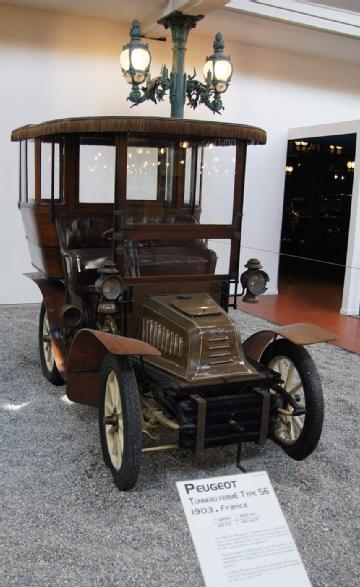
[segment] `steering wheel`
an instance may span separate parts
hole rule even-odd
[[[113,227],[110,228],[106,230],[101,234],[101,238],[105,239],[106,240],[111,241],[113,240],[111,235],[112,235],[114,231]]]

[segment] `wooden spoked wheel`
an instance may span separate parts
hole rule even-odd
[[[121,490],[130,490],[135,484],[139,473],[141,457],[142,415],[138,388],[134,370],[129,360],[125,357],[118,357],[108,353],[103,362],[100,378],[99,397],[99,431],[104,461],[111,471],[116,485]]]
[[[48,370],[51,371],[54,365],[55,361],[54,353],[53,353],[50,334],[50,330],[47,312],[45,311],[43,322],[42,337],[43,351],[46,365]]]
[[[64,384],[64,380],[57,368],[54,354],[52,346],[50,326],[47,311],[44,301],[41,306],[39,321],[39,350],[42,373],[51,384],[58,386]]]
[[[319,441],[322,430],[324,414],[324,403],[320,379],[314,361],[304,347],[296,345],[285,339],[279,339],[269,345],[261,357],[261,362],[280,374],[281,380],[280,386],[293,398],[290,404],[287,396],[276,393],[277,413],[273,423],[272,436],[275,441],[280,444],[287,454],[296,460],[303,460],[313,452]]]
[[[124,444],[124,424],[123,420],[121,398],[118,380],[113,369],[108,374],[105,387],[104,410],[104,419],[106,436],[107,448],[112,465],[116,471],[119,471],[121,467]]]

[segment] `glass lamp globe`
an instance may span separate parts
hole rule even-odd
[[[129,54],[130,52],[129,48],[125,48],[122,52],[120,56],[120,64],[123,71],[128,71],[130,68],[130,58]]]
[[[129,72],[130,66],[130,55],[129,57],[130,52],[129,48],[125,48],[122,52],[120,56],[120,64],[126,81],[131,84],[132,82],[132,78]]]
[[[125,47],[120,56],[120,64],[125,78],[128,83],[142,83],[146,78],[148,73],[151,57],[149,51],[144,47],[137,47],[133,48],[129,47]]]
[[[140,84],[145,80],[149,72],[151,57],[147,44],[142,42],[141,38],[142,35],[139,21],[134,20],[130,31],[131,42],[124,46],[120,58],[120,64],[126,81],[131,84]]]
[[[232,65],[228,60],[220,59],[214,62],[214,76],[217,82],[227,85],[230,80],[232,73]]]
[[[212,57],[207,60],[203,68],[203,72],[205,79],[207,79],[209,71],[211,76],[211,82],[216,92],[221,93],[226,91],[229,82],[231,77],[233,68],[231,62],[226,59],[217,59]]]
[[[230,56],[224,54],[224,42],[222,33],[216,33],[213,45],[214,54],[207,58],[203,68],[203,73],[206,81],[209,81],[217,93],[221,93],[226,91],[232,75],[233,69]]]

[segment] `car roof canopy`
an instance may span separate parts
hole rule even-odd
[[[152,135],[156,134],[186,137],[194,137],[225,145],[234,144],[240,140],[252,144],[266,144],[266,132],[259,128],[245,125],[208,121],[150,117],[120,117],[103,116],[101,117],[85,117],[61,119],[43,122],[39,124],[27,125],[14,130],[11,136],[12,141],[17,141],[25,139],[68,134],[99,133],[132,133],[146,135]]]

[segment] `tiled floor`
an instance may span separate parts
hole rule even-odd
[[[261,296],[258,304],[247,304],[238,300],[238,308],[245,312],[257,315],[278,324],[285,324],[295,322],[312,322],[333,331],[337,336],[331,343],[360,355],[360,318],[345,316],[338,313],[341,305],[342,287],[340,281],[322,279],[318,281],[313,278],[306,280],[292,276],[291,278],[285,277],[279,280],[279,295]]]

